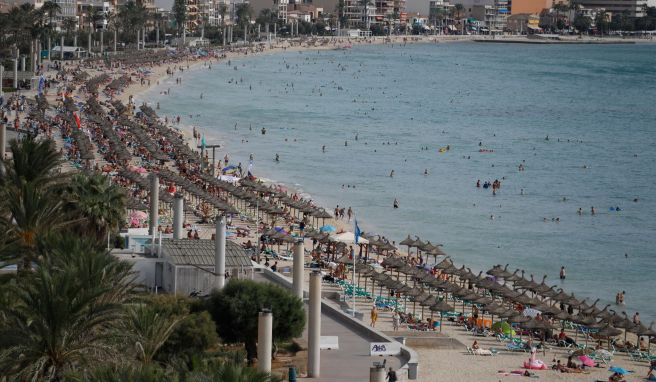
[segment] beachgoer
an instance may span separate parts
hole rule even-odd
[[[390,382],[394,382],[398,381],[398,378],[395,371],[394,371],[392,367],[390,367],[387,374],[386,379],[386,380]]]
[[[560,278],[561,280],[565,280],[566,278],[566,271],[564,266],[561,266],[560,273]]]
[[[393,202],[393,208],[397,209],[398,207],[399,209],[399,203],[397,199],[395,198]]]
[[[619,296],[619,304],[623,305],[624,303],[625,295],[625,291],[622,291]]]
[[[389,177],[394,177],[394,170],[391,170]]]
[[[270,268],[272,272],[277,272],[278,263],[276,260],[273,265]]]
[[[595,215],[595,210],[593,206],[591,208],[591,215]]]
[[[639,312],[636,312],[633,317],[633,323],[637,325],[641,324],[640,323],[640,319]]]
[[[275,156],[275,161],[278,162],[279,162],[279,155],[277,152]]]
[[[400,317],[397,311],[395,311],[392,318],[393,328],[394,331],[399,331]]]
[[[378,317],[378,310],[376,306],[374,305],[371,310],[370,315],[371,320],[370,325],[371,327],[375,327]]]

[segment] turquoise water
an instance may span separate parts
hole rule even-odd
[[[325,207],[352,206],[363,230],[377,232],[400,242],[409,232],[442,245],[458,265],[464,263],[478,272],[498,263],[524,268],[538,279],[547,273],[549,285],[557,284],[560,265],[567,266],[568,278],[561,286],[584,297],[599,298],[610,304],[619,290],[626,290],[626,311],[631,315],[638,309],[643,319],[656,318],[653,290],[656,198],[652,195],[656,176],[656,45],[578,46],[455,43],[451,44],[395,46],[362,46],[348,51],[292,52],[243,59],[185,73],[182,87],[172,80],[142,97],[161,104],[161,115],[181,115],[183,123],[198,126],[208,135],[208,143],[222,142],[232,161],[247,163],[250,152],[255,156],[255,174],[294,186]],[[474,187],[477,179],[503,182],[496,196],[489,190]],[[172,88],[172,96],[158,95],[166,87]],[[399,199],[400,209],[392,209],[393,198]],[[440,154],[437,149],[450,145],[450,151]],[[479,153],[481,147],[494,152]],[[621,212],[608,210],[619,205]],[[591,217],[591,205],[598,212]],[[521,162],[526,170],[517,171]]]

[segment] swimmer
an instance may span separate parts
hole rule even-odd
[[[346,140],[344,146],[348,146],[348,142]]]
[[[391,170],[389,177],[392,178],[394,177],[394,170]]]
[[[424,171],[424,175],[428,175],[428,171],[426,168]]]
[[[275,161],[278,162],[279,162],[279,154],[276,153],[275,157]]]
[[[200,99],[203,99],[203,93],[200,93]]]
[[[524,195],[524,190],[523,187],[520,191],[520,195]]]
[[[583,213],[582,208],[579,207],[577,211],[578,216],[579,215],[582,215]]]
[[[325,149],[326,147],[324,144],[322,147],[322,152],[325,153]]]
[[[393,202],[393,208],[398,209],[399,207],[399,203],[397,199],[395,198]]]
[[[595,215],[595,210],[593,206],[591,208],[591,215]]]

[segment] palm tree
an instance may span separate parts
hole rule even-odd
[[[219,6],[218,13],[220,14],[221,18],[221,26],[224,26],[225,24],[225,17],[228,11],[227,5],[225,3],[221,3]]]
[[[66,38],[70,38],[70,35],[71,37],[73,31],[75,31],[77,26],[77,22],[75,18],[73,17],[66,17],[62,22],[62,28],[64,29]]]
[[[455,4],[456,17],[458,21],[458,25],[460,25],[461,19],[461,13],[464,9],[464,8],[463,4],[459,3]]]
[[[123,330],[120,331],[124,336],[124,341],[134,344],[134,350],[136,354],[136,359],[146,365],[151,364],[156,354],[168,339],[177,325],[185,316],[178,317],[162,315],[153,308],[145,304],[140,304],[128,307]]]
[[[118,21],[124,33],[128,34],[128,39],[136,38],[137,31],[143,27],[146,19],[146,10],[144,6],[136,3],[133,1],[129,1],[119,8]]]
[[[0,327],[3,349],[0,353],[0,374],[12,380],[31,380],[60,381],[66,371],[74,367],[106,359],[116,355],[112,343],[117,325],[123,314],[122,306],[132,295],[132,283],[131,266],[83,244],[65,245],[66,251],[52,250],[51,255],[40,260],[40,266],[28,277],[18,279],[17,283],[4,286],[6,291],[13,294],[15,304],[0,306],[0,314],[4,322]],[[69,248],[78,248],[73,253]],[[60,239],[60,241],[76,239]]]
[[[86,234],[101,242],[107,237],[108,233],[116,232],[124,221],[125,215],[126,196],[119,186],[110,184],[108,177],[98,174],[90,175],[76,175],[67,186],[65,192],[65,209],[69,214],[70,219],[78,222],[76,232]]]
[[[48,16],[49,22],[49,26],[53,27],[52,26],[53,22],[53,18],[58,14],[61,13],[61,8],[59,4],[53,1],[48,0],[43,3],[41,10]]]
[[[241,3],[236,6],[236,10],[235,12],[237,19],[238,24],[241,28],[249,22],[253,12],[251,5],[248,3]]]
[[[9,262],[22,264],[25,269],[30,269],[36,257],[36,246],[38,241],[52,231],[61,230],[69,223],[62,214],[63,203],[59,194],[67,177],[55,173],[62,160],[55,148],[53,141],[47,140],[37,141],[30,137],[18,141],[14,140],[10,142],[11,160],[5,160],[3,164],[5,171],[0,173],[0,221],[7,229],[5,236],[8,243],[8,249],[0,253],[0,257]]]
[[[359,5],[363,7],[364,17],[365,26],[367,30],[370,30],[370,22],[368,13],[369,5],[373,5],[373,4],[372,0],[359,0]]]

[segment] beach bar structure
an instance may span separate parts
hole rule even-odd
[[[162,239],[161,248],[161,257],[165,260],[162,265],[162,287],[166,292],[184,295],[188,295],[193,292],[198,292],[205,294],[212,290],[215,280],[215,240]],[[231,241],[226,241],[225,252],[225,269],[229,276],[228,278],[253,279],[253,266],[250,258],[244,249],[238,244]]]
[[[65,60],[68,59],[68,60],[82,58],[87,58],[88,51],[80,47],[68,46],[63,46],[63,55]],[[50,58],[54,60],[55,59],[61,59],[62,49],[60,46],[54,46],[50,51]]]

